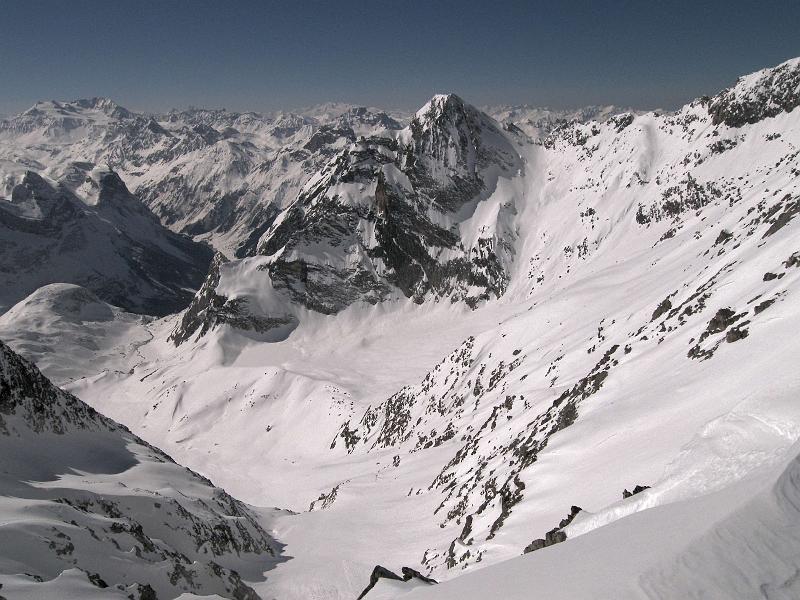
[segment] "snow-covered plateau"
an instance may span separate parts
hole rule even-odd
[[[267,599],[661,599],[800,599],[800,93],[800,58],[740,78],[732,87],[671,112],[618,111],[611,106],[559,112],[523,106],[479,110],[454,94],[437,95],[412,115],[338,104],[272,115],[194,109],[157,116],[134,113],[107,99],[41,103],[0,123],[0,569],[0,598]]]

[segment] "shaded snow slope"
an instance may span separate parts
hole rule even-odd
[[[263,581],[263,573],[279,560],[279,545],[265,532],[256,514],[202,477],[174,463],[167,455],[148,445],[121,426],[99,414],[73,396],[54,387],[39,371],[0,341],[0,592],[7,598],[41,598],[92,597],[145,599],[174,598],[188,591],[201,595],[213,593],[225,598],[252,599],[260,597],[246,581]]]
[[[205,276],[211,256],[211,250],[161,226],[147,208],[131,194],[115,171],[85,163],[74,163],[58,182],[30,170],[11,180],[9,196],[0,200],[0,314],[43,285],[54,283],[72,283],[88,288],[105,301],[133,312],[162,316],[186,307]]]

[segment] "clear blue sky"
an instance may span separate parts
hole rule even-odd
[[[31,0],[0,0],[0,113],[19,112],[40,99],[67,99],[106,95],[135,110],[161,110],[189,105],[259,110],[299,107],[326,101],[345,101],[394,108],[416,108],[434,93],[453,91],[475,104],[524,103],[562,107],[611,103],[646,108],[672,108],[691,98],[726,87],[737,76],[800,54],[800,1],[599,1],[382,1],[357,2],[348,0],[267,2],[220,1]]]

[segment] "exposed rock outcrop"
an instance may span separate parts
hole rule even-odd
[[[560,521],[558,526],[547,532],[544,538],[534,540],[524,549],[523,553],[525,554],[565,541],[567,536],[563,529],[568,526],[582,509],[577,506],[572,506],[570,512],[565,518]]]
[[[401,576],[378,564],[373,570],[370,577],[370,583],[362,592],[356,600],[361,600],[367,596],[381,578],[386,579],[400,581],[409,581],[413,579],[432,585],[437,583],[437,581],[423,575],[418,571],[407,567],[402,567]]]

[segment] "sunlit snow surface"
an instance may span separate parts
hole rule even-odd
[[[332,317],[295,309],[300,325],[283,341],[266,344],[225,325],[176,348],[167,338],[178,317],[133,325],[117,312],[112,326],[100,328],[99,348],[113,348],[113,359],[96,354],[59,364],[46,346],[28,352],[75,394],[250,505],[291,509],[270,521],[271,532],[291,558],[251,585],[264,597],[354,599],[366,586],[376,563],[397,571],[407,565],[445,583],[420,590],[382,580],[366,598],[528,598],[796,597],[800,532],[797,528],[800,358],[800,267],[798,229],[800,122],[797,110],[736,128],[713,124],[706,106],[698,101],[674,114],[642,114],[631,119],[565,126],[541,144],[515,143],[526,164],[519,176],[503,180],[461,225],[461,237],[468,242],[484,228],[513,241],[507,293],[473,311],[460,304],[395,300],[372,306],[356,304]],[[255,258],[231,264],[220,286],[268,312],[279,302]],[[566,529],[568,541],[521,557],[524,547],[558,525],[574,504],[584,509]],[[126,326],[141,343],[122,348],[112,337]],[[651,488],[625,500],[621,491],[638,485]]]

